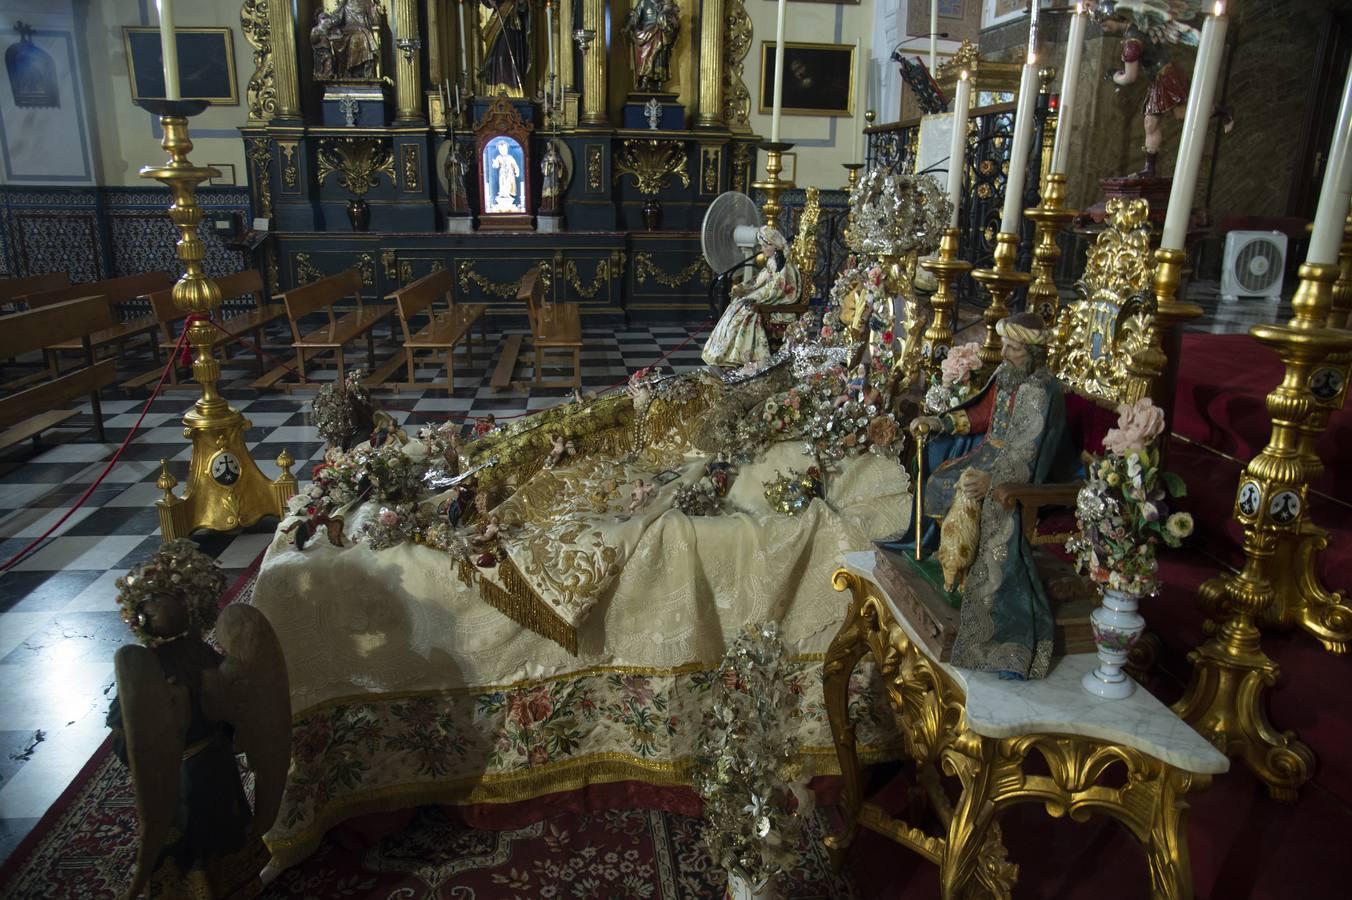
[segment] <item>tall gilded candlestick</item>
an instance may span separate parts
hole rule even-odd
[[[783,192],[796,186],[791,180],[780,179],[779,175],[783,168],[782,155],[794,146],[791,142],[762,142],[759,147],[766,152],[766,179],[752,183],[752,187],[760,190],[765,193],[766,197],[762,210],[766,223],[772,227],[779,228],[779,219],[782,209],[779,199]]]
[[[1015,291],[1031,282],[1032,276],[1016,268],[1019,244],[1019,235],[1003,231],[997,234],[992,267],[988,269],[976,269],[972,271],[972,278],[985,287],[992,298],[982,314],[986,332],[980,351],[983,366],[991,370],[1000,363],[1002,354],[1002,341],[996,329],[998,322],[1010,314],[1009,302]]]
[[[936,256],[924,258],[918,262],[921,267],[935,275],[938,287],[930,299],[932,313],[930,322],[922,337],[922,358],[929,369],[931,375],[938,373],[940,364],[951,349],[953,334],[951,326],[952,315],[957,303],[956,281],[973,268],[971,263],[958,258],[957,252],[960,233],[958,227],[949,227],[943,234]]]
[[[188,324],[186,339],[195,354],[192,372],[203,393],[183,419],[185,436],[193,442],[186,491],[178,497],[171,492],[176,483],[164,460],[158,485],[165,493],[157,504],[163,537],[168,540],[189,535],[198,528],[228,532],[254,523],[266,516],[282,517],[298,483],[289,470],[294,460],[285,450],[277,460],[282,472],[275,481],[268,481],[254,462],[245,443],[245,433],[251,423],[221,397],[216,386],[221,369],[213,351],[221,333],[212,322],[221,301],[220,289],[203,270],[204,246],[197,231],[204,214],[195,199],[196,186],[210,177],[220,177],[217,169],[195,166],[186,158],[193,145],[188,136],[187,118],[206,109],[206,101],[141,101],[140,105],[159,116],[163,132],[162,147],[171,155],[167,164],[142,168],[140,176],[160,181],[169,186],[173,200],[168,216],[180,234],[176,250],[185,272],[172,289],[174,302],[185,315],[201,317]]]

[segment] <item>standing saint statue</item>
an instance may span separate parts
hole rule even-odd
[[[378,0],[339,0],[330,10],[321,9],[316,12],[315,24],[310,33],[314,60],[314,79],[318,82],[371,82],[381,80],[383,75],[382,48],[382,31],[386,18]]]
[[[670,78],[669,67],[670,55],[679,33],[679,9],[675,0],[636,0],[626,18],[621,30],[631,43],[631,57],[636,85],[639,91],[660,91]]]
[[[545,154],[541,162],[541,200],[538,212],[557,215],[560,205],[564,168],[563,161],[553,141],[547,141]]]
[[[480,28],[483,40],[484,57],[480,72],[483,93],[490,96],[504,94],[510,97],[525,97],[525,77],[531,66],[530,49],[531,13],[529,3],[522,0],[480,0]]]
[[[469,216],[469,201],[465,181],[466,165],[461,154],[452,142],[447,154],[444,166],[444,171],[446,176],[448,197],[448,214],[458,216]]]
[[[495,173],[496,182],[495,199],[489,212],[520,212],[525,210],[518,198],[518,188],[521,175],[520,167],[510,152],[509,144],[504,140],[499,140],[496,145],[499,154],[491,161],[491,166]]]

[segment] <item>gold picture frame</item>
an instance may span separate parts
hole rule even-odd
[[[178,49],[180,83],[182,98],[204,100],[213,105],[236,106],[240,103],[236,70],[232,29],[228,27],[177,27],[175,33]],[[132,101],[164,98],[163,61],[160,33],[158,27],[124,26],[123,33]]]
[[[850,117],[854,115],[857,89],[855,44],[815,43],[785,41],[785,71],[794,75],[784,79],[782,114],[800,116]],[[772,115],[775,42],[761,41],[759,114]]]

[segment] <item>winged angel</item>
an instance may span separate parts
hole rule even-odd
[[[188,539],[164,543],[153,559],[136,567],[117,583],[123,617],[141,644],[124,646],[115,655],[117,694],[108,716],[116,753],[131,770],[141,834],[133,881],[125,897],[222,899],[254,897],[261,888],[259,874],[270,857],[261,837],[277,817],[290,759],[290,707],[287,671],[275,633],[265,617],[253,607],[236,603],[217,613],[226,578],[220,568]],[[254,776],[254,807],[250,810],[235,753],[244,753]],[[213,625],[221,653],[203,638]]]
[[[1163,139],[1163,119],[1170,113],[1180,119],[1184,116],[1189,87],[1188,73],[1176,62],[1169,59],[1167,46],[1177,44],[1194,47],[1199,44],[1199,31],[1192,23],[1201,17],[1207,5],[1204,0],[1097,0],[1090,5],[1095,20],[1105,32],[1122,37],[1121,56],[1122,67],[1112,74],[1112,81],[1121,88],[1136,83],[1144,76],[1149,84],[1143,106],[1146,164],[1137,177],[1153,177]],[[1226,115],[1225,130],[1230,131],[1233,123]]]

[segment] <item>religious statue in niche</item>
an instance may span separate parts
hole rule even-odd
[[[1174,44],[1196,47],[1199,42],[1199,30],[1187,23],[1203,13],[1203,0],[1174,0],[1166,4],[1154,0],[1098,0],[1090,5],[1094,18],[1105,33],[1122,37],[1120,52],[1122,67],[1111,75],[1112,82],[1120,88],[1135,84],[1144,76],[1149,82],[1143,106],[1145,166],[1135,176],[1145,178],[1155,177],[1159,152],[1163,141],[1163,120],[1169,114],[1180,120],[1184,117],[1189,88],[1188,74],[1179,64],[1169,59],[1167,45]],[[1226,132],[1232,128],[1233,122],[1228,113],[1222,111]]]
[[[378,0],[329,0],[316,14],[310,33],[313,61],[313,77],[316,82],[374,82],[382,80],[384,72],[382,56],[382,35],[385,24],[385,14]]]
[[[525,97],[525,77],[531,69],[530,45],[531,13],[529,3],[518,0],[480,0],[480,31],[482,36],[484,57],[480,72],[483,93],[490,96],[505,94],[510,97]]]
[[[636,86],[639,91],[661,91],[670,77],[669,67],[670,57],[679,32],[679,9],[675,0],[635,0],[621,29],[631,44],[631,58]]]
[[[511,137],[499,137],[484,151],[486,213],[519,213],[525,211],[525,190],[521,146]]]
[[[549,140],[546,144],[546,151],[541,163],[541,197],[539,213],[556,215],[560,212],[564,167],[563,161],[554,142]]]
[[[444,168],[446,177],[448,197],[448,213],[457,216],[466,216],[470,214],[468,197],[465,178],[467,168],[462,153],[452,144],[447,153]]]
[[[1008,679],[1044,678],[1050,667],[1054,619],[1020,524],[1018,509],[1006,509],[992,492],[1004,483],[1040,483],[1067,478],[1074,466],[1074,449],[1066,436],[1064,400],[1059,382],[1046,366],[1047,328],[1038,314],[1025,311],[1002,319],[997,327],[1003,342],[1003,360],[983,390],[961,405],[938,416],[920,416],[912,421],[911,432],[936,436],[926,445],[922,508],[926,518],[920,539],[929,550],[934,550],[942,532],[936,520],[943,519],[943,543],[939,555],[947,584],[963,586],[959,630],[951,652],[951,664],[997,673]],[[912,530],[879,545],[892,550],[914,553],[916,536]]]
[[[480,209],[479,228],[490,230],[529,230],[533,227],[531,179],[535,172],[529,150],[529,135],[534,127],[522,120],[511,99],[503,94],[497,94],[480,116],[475,128]]]
[[[21,21],[16,23],[15,28],[19,35],[19,41],[9,46],[5,52],[5,64],[15,106],[20,108],[31,107],[60,107],[59,88],[55,64],[51,56],[32,41],[33,27]]]
[[[122,616],[141,644],[120,647],[114,658],[117,692],[107,716],[115,753],[130,769],[139,819],[139,843],[129,896],[198,897],[253,897],[261,887],[258,876],[270,858],[262,839],[277,817],[290,760],[291,710],[286,666],[274,629],[259,611],[244,603],[218,608],[226,577],[219,566],[187,539],[164,543],[150,561],[137,565],[116,583]],[[242,784],[236,753],[244,753],[255,777],[252,810]],[[214,626],[215,647],[203,637]]]

